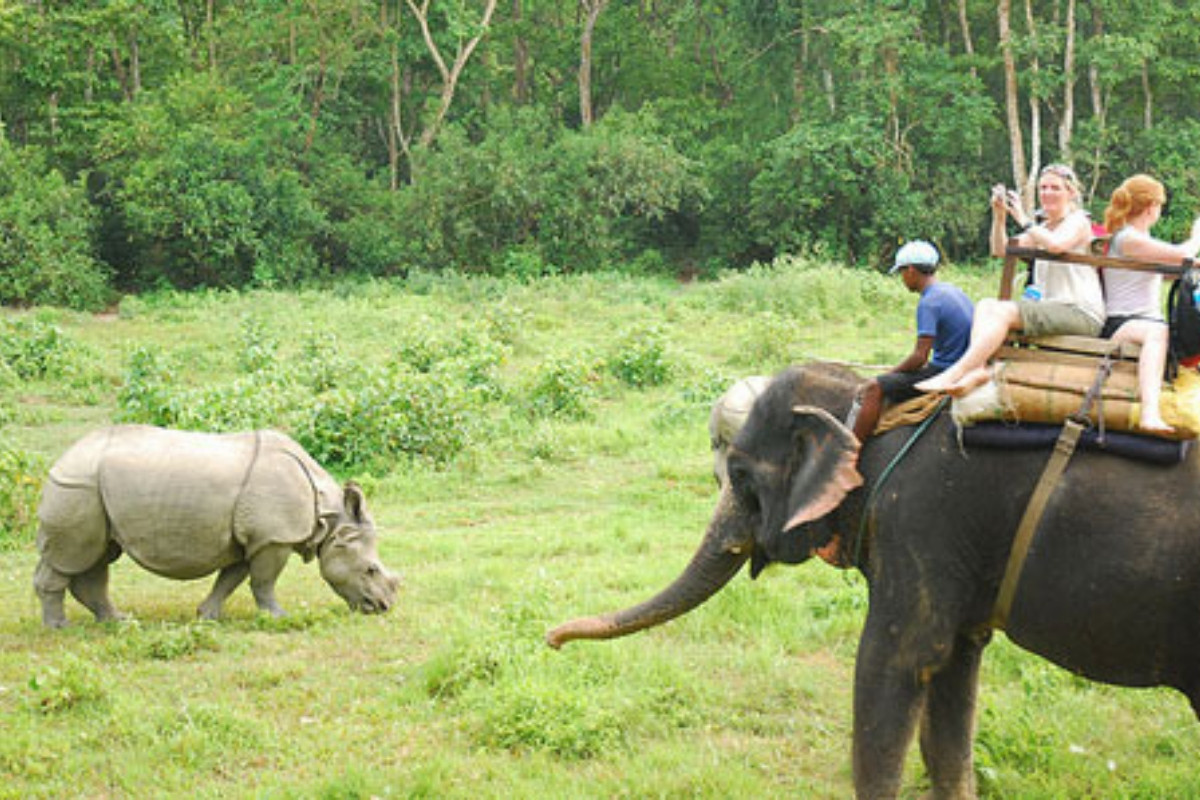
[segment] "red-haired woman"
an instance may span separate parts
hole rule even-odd
[[[1106,268],[1103,275],[1107,317],[1102,335],[1117,341],[1141,344],[1138,372],[1141,411],[1137,427],[1148,432],[1166,433],[1172,430],[1162,418],[1159,407],[1160,391],[1168,348],[1168,328],[1161,311],[1161,273]],[[1190,238],[1180,244],[1172,244],[1150,236],[1150,230],[1159,220],[1166,197],[1163,184],[1148,175],[1138,174],[1127,179],[1113,192],[1105,214],[1105,227],[1113,233],[1109,247],[1109,256],[1122,256],[1176,265],[1200,252],[1200,216],[1193,222]]]

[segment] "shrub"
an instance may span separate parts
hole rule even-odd
[[[590,403],[595,394],[598,378],[596,365],[589,359],[578,356],[570,356],[551,360],[540,365],[536,368],[524,392],[522,406],[531,417],[560,417],[572,419],[585,419],[591,416]]]
[[[469,445],[480,425],[478,408],[468,392],[441,373],[423,374],[401,365],[395,368],[367,370],[353,387],[335,389],[319,397],[298,425],[296,435],[301,444],[320,462],[345,469],[358,468],[389,472],[398,460],[412,458],[426,460],[436,465],[445,465]]]
[[[176,426],[179,420],[178,385],[178,367],[174,361],[152,349],[140,346],[131,356],[117,399],[119,410],[117,416],[119,421],[168,426]]]
[[[109,301],[108,273],[105,267],[93,257],[95,214],[82,187],[69,184],[57,170],[47,168],[40,150],[32,147],[17,149],[11,146],[0,130],[0,303],[23,305],[58,305],[84,310],[99,309]]]
[[[615,353],[608,358],[607,365],[610,372],[626,385],[636,388],[645,388],[663,385],[671,378],[672,366],[667,357],[664,333],[661,328],[654,326],[646,329],[635,331],[625,336]]]
[[[40,457],[22,450],[3,446],[0,450],[0,550],[13,550],[33,543],[37,524],[36,510],[47,465]]]
[[[79,347],[67,337],[59,326],[33,318],[14,318],[0,321],[0,361],[19,378],[25,380],[62,377],[72,368]]]
[[[45,714],[61,713],[75,708],[102,702],[107,699],[107,692],[105,688],[108,678],[90,662],[68,653],[59,665],[48,665],[43,667],[29,679],[27,702],[30,707]]]

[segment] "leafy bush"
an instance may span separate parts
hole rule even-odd
[[[95,215],[81,186],[69,184],[57,170],[47,167],[41,152],[32,146],[17,150],[10,145],[0,129],[0,303],[22,305],[58,305],[84,310],[101,308],[109,301],[108,272],[93,256]]]
[[[614,354],[609,357],[607,363],[609,371],[625,384],[635,388],[644,388],[664,385],[670,378],[673,370],[666,353],[665,337],[661,328],[653,326],[646,329],[635,331],[625,336]]]
[[[74,365],[79,348],[57,325],[31,317],[0,320],[0,361],[19,378],[25,380],[64,377]]]
[[[33,454],[6,446],[0,448],[0,550],[11,550],[27,546],[33,542],[37,524],[36,511],[47,466],[43,459]]]
[[[578,356],[569,356],[553,359],[540,365],[534,371],[525,389],[522,404],[528,414],[533,417],[559,417],[571,419],[585,419],[591,416],[590,402],[594,396],[599,378],[596,365],[592,360]]]
[[[695,164],[679,152],[662,132],[652,113],[629,114],[614,110],[585,131],[574,131],[548,122],[543,112],[499,112],[489,122],[487,137],[474,143],[463,129],[449,126],[440,137],[438,151],[428,154],[412,185],[402,192],[397,220],[402,239],[410,242],[410,259],[428,269],[482,269],[526,279],[533,276],[598,269],[658,245],[656,237],[666,219],[686,207],[701,207],[707,196]],[[650,256],[638,264],[642,268],[664,268],[665,262]]]
[[[105,687],[109,680],[93,663],[69,653],[64,656],[60,665],[45,665],[29,679],[26,700],[29,707],[48,715],[107,701],[108,694]]]
[[[317,398],[298,425],[295,435],[302,445],[320,462],[345,468],[359,468],[387,472],[394,468],[396,461],[408,458],[423,459],[437,465],[448,463],[471,443],[482,422],[477,403],[469,392],[442,373],[423,374],[399,364],[396,368],[366,370],[352,386],[336,389]]]
[[[117,399],[119,410],[117,416],[119,421],[149,424],[171,427],[179,423],[178,366],[174,360],[150,348],[140,346],[131,356]]]
[[[135,289],[171,286],[183,288],[293,285],[317,273],[315,243],[325,230],[326,219],[312,198],[311,187],[285,160],[286,152],[272,149],[258,132],[252,104],[247,95],[221,83],[219,77],[207,73],[179,78],[152,101],[130,108],[128,118],[105,129],[106,147],[113,151],[104,188],[98,197],[114,227],[107,235],[110,260],[126,265],[122,282]]]
[[[488,397],[497,397],[500,391],[495,372],[507,356],[508,348],[495,340],[487,333],[473,327],[463,326],[447,329],[418,321],[397,348],[397,354],[402,362],[423,373],[429,373],[439,370],[459,377],[467,387],[480,389]]]

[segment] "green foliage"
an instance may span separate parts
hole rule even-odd
[[[57,305],[79,309],[97,309],[109,302],[108,271],[93,256],[93,233],[96,215],[81,187],[68,182],[59,171],[48,166],[41,152],[34,147],[16,148],[11,145],[0,127],[0,304],[31,305]]]
[[[13,317],[0,320],[0,362],[18,378],[24,380],[32,380],[46,378],[61,378],[79,367],[82,356],[79,348],[64,332],[59,326],[34,317]]]
[[[37,524],[36,511],[41,492],[42,482],[48,466],[43,458],[36,454],[7,446],[0,446],[0,551],[8,551],[27,547],[32,544]]]
[[[544,116],[531,111],[495,115],[482,142],[472,142],[463,130],[450,128],[441,135],[438,151],[428,154],[413,184],[400,195],[402,236],[412,243],[411,261],[427,268],[487,269],[521,278],[592,270],[619,263],[627,255],[636,255],[655,242],[656,233],[665,219],[687,207],[700,207],[706,195],[694,163],[677,151],[649,112],[637,115],[614,112],[587,131],[569,131],[547,123]]]
[[[26,690],[25,701],[28,707],[46,715],[64,713],[105,702],[108,695],[105,687],[107,682],[101,670],[92,662],[69,653],[62,657],[60,663],[44,665],[29,678]]]
[[[523,405],[527,413],[533,417],[556,417],[568,419],[586,419],[592,414],[590,404],[596,393],[599,378],[594,360],[576,355],[556,358],[540,364],[529,378],[524,392]]]
[[[397,467],[397,460],[422,459],[434,464],[446,464],[468,447],[482,424],[477,402],[463,386],[442,373],[421,373],[397,364],[394,368],[363,371],[352,386],[335,389],[317,398],[297,424],[296,439],[320,462],[343,468],[357,468],[386,473]]]
[[[196,621],[186,625],[145,625],[135,620],[122,622],[117,634],[108,644],[107,651],[113,657],[131,661],[143,660],[170,661],[191,657],[198,653],[220,651],[215,623],[207,621]]]
[[[608,369],[624,384],[637,388],[645,388],[663,385],[672,377],[672,365],[668,356],[664,331],[658,325],[627,333],[618,344],[616,350],[607,360]]]
[[[177,424],[179,411],[176,395],[178,365],[170,358],[151,348],[139,347],[131,355],[117,400],[119,411],[117,416],[118,420],[171,427]]]
[[[125,256],[130,262],[121,278],[135,290],[165,285],[183,288],[292,285],[315,274],[317,261],[314,245],[326,221],[313,199],[307,183],[260,139],[247,136],[255,121],[248,97],[206,74],[180,79],[166,89],[160,104],[130,109],[129,119],[107,131],[106,144],[116,155],[110,166],[110,186],[103,198],[122,230],[123,243],[109,257]]]

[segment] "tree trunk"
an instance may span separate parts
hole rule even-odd
[[[1146,130],[1150,130],[1153,126],[1153,108],[1154,102],[1153,91],[1150,79],[1148,61],[1143,59],[1141,66],[1141,79],[1144,98],[1143,125]]]
[[[1013,53],[1010,21],[1011,15],[1011,0],[998,0],[997,8],[1000,48],[1003,56],[1006,117],[1010,147],[1010,159],[1015,187],[1025,187],[1027,183],[1027,174],[1022,133],[1020,123],[1015,58]]]
[[[958,12],[959,24],[963,41],[964,53],[969,56],[974,56],[974,48],[972,39],[967,11],[967,0],[958,0]],[[970,68],[970,73],[973,78],[977,77],[976,69],[973,63]]]
[[[1059,128],[1059,148],[1062,160],[1070,164],[1072,160],[1072,146],[1074,115],[1075,67],[1075,30],[1076,0],[1067,0],[1066,17],[1064,21],[1065,34],[1063,64],[1063,105]]]
[[[523,35],[518,34],[515,38],[513,49],[513,83],[512,96],[514,101],[519,105],[524,105],[528,103],[530,97],[528,72],[529,46],[527,41]],[[519,31],[523,16],[522,0],[513,0],[513,21]]]
[[[1036,177],[1040,169],[1041,147],[1041,101],[1037,89],[1039,82],[1040,65],[1037,53],[1037,31],[1032,9],[1032,0],[1025,0],[1025,14],[1032,54],[1030,68],[1032,79],[1029,93],[1030,121],[1029,169],[1026,182],[1019,186],[1024,209],[1028,212],[1036,205]]]
[[[1088,67],[1089,85],[1093,118],[1097,131],[1096,144],[1091,155],[1092,159],[1091,180],[1089,188],[1089,196],[1094,196],[1101,176],[1104,157],[1103,144],[1107,113],[1106,104],[1102,89],[1099,69],[1094,62]],[[1092,9],[1092,36],[1098,39],[1104,35],[1105,28],[1100,9],[1094,5]]]
[[[484,35],[488,31],[491,19],[497,4],[497,0],[485,0],[486,5],[478,26],[479,33],[464,42],[460,40],[454,63],[448,67],[431,32],[428,15],[430,0],[422,0],[420,7],[412,0],[406,0],[406,4],[417,20],[422,32],[423,39],[442,79],[442,86],[438,107],[432,120],[425,126],[419,141],[420,147],[428,147],[436,138],[452,103],[458,82],[467,62]]]
[[[589,127],[594,120],[591,79],[592,75],[592,49],[594,29],[600,14],[607,5],[608,0],[580,0],[585,15],[583,29],[580,40],[580,61],[578,75],[578,81],[581,125],[585,128]]]
[[[217,67],[215,24],[215,0],[207,0],[205,12],[206,16],[205,35],[207,41],[208,63],[210,71],[215,71]]]

